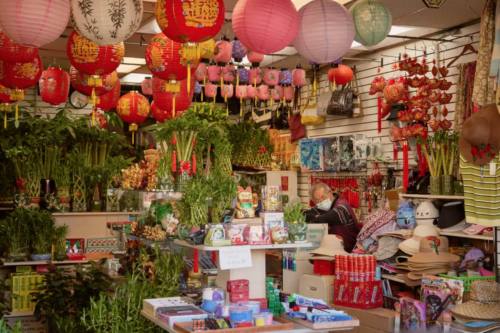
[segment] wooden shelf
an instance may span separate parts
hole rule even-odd
[[[6,263],[4,259],[1,260],[4,262],[3,266],[5,267],[10,266],[8,267],[19,266],[25,266],[42,265],[46,265],[49,263],[46,261],[34,261],[14,262],[7,262]],[[89,262],[89,260],[67,260],[63,261],[52,261],[52,265],[68,265],[73,264],[75,265]]]
[[[53,213],[52,215],[56,217],[59,216],[116,216],[131,215],[142,214],[145,212],[71,212],[69,213]]]
[[[463,200],[466,198],[463,196],[457,196],[437,195],[430,195],[410,194],[402,194],[401,197],[404,198],[414,198],[429,199],[433,199],[452,200]]]
[[[404,280],[397,277],[396,274],[382,274],[382,279],[385,279],[400,283],[405,283]]]
[[[307,247],[311,247],[314,245],[310,242],[306,243],[296,244],[295,243],[285,244],[279,244],[257,245],[250,245],[250,250],[260,250],[283,249],[300,248]],[[222,246],[216,247],[201,245],[193,245],[189,244],[185,241],[181,240],[174,240],[174,244],[204,251],[218,251],[223,248],[227,248],[227,246]]]
[[[460,231],[457,231],[453,232],[440,232],[440,235],[443,236],[457,237],[464,238],[472,239],[489,240],[493,241],[493,236],[477,235],[469,235],[464,233]]]
[[[33,311],[29,311],[27,312],[12,312],[8,315],[5,315],[6,318],[18,317],[22,317],[33,316],[34,314],[34,312]]]

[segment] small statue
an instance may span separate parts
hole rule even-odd
[[[274,171],[281,171],[281,167],[280,160],[279,156],[277,154],[273,153],[272,155],[271,153],[271,170]]]
[[[283,227],[272,227],[271,230],[271,239],[273,244],[283,244],[287,243],[288,237],[288,229]]]
[[[238,201],[236,204],[236,212],[235,216],[237,219],[250,218],[255,218],[255,210],[258,206],[257,201],[257,195],[252,193],[250,186],[245,189],[239,186],[237,197]]]
[[[203,274],[203,270],[200,266],[198,269],[198,273],[196,273],[195,274],[194,269],[191,269],[188,274],[187,285],[187,287],[201,288],[202,284],[201,281]]]

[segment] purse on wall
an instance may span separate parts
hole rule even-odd
[[[319,125],[324,123],[324,117],[319,116],[317,111],[317,107],[316,98],[314,97],[309,97],[309,98],[306,104],[301,113],[302,115],[302,124],[305,126],[314,126]]]
[[[300,111],[296,113],[292,114],[288,119],[288,123],[290,128],[291,134],[291,141],[293,142],[301,139],[305,137],[306,137],[306,131],[304,125],[302,124]]]
[[[350,83],[346,85],[340,90],[336,90],[332,93],[330,101],[327,110],[328,115],[344,117],[348,117],[353,115],[353,96],[354,94],[352,89]]]
[[[353,70],[354,74],[354,79],[353,100],[353,114],[348,118],[354,118],[364,116],[363,108],[362,106],[361,95],[359,91],[359,87],[358,83],[356,67],[355,66]]]

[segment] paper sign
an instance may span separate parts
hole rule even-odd
[[[231,269],[252,267],[252,262],[250,246],[233,246],[229,247],[224,247],[219,250],[219,265],[221,270],[226,270]]]
[[[287,176],[281,176],[281,182],[282,190],[284,191],[288,191],[289,189],[289,177]]]

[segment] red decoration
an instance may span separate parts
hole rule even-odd
[[[207,82],[205,86],[205,94],[207,98],[215,98],[217,94],[217,86],[209,82]]]
[[[260,63],[264,60],[264,55],[253,51],[249,50],[247,54],[247,58],[250,63],[252,63],[252,67],[258,67]]]
[[[234,65],[230,64],[228,64],[222,69],[223,79],[224,81],[229,82],[233,82],[235,78],[236,74],[236,70]]]
[[[222,67],[226,65],[231,59],[232,55],[232,46],[228,40],[221,40],[217,42],[216,41],[215,48],[214,59],[217,63],[217,65]]]
[[[125,53],[124,43],[121,43],[116,45],[102,46],[84,38],[75,31],[72,32],[68,41],[66,49],[68,57],[72,65],[78,70],[93,76],[98,76],[108,74],[116,70],[122,61]],[[100,84],[96,83],[97,87]]]
[[[401,100],[405,92],[405,90],[402,81],[404,80],[401,78],[397,80],[393,79],[390,79],[388,83],[385,87],[383,92],[386,102],[390,105],[394,104]]]
[[[271,89],[271,96],[273,100],[278,101],[282,100],[284,96],[284,91],[283,87],[279,86],[275,86],[275,87]]]
[[[292,101],[294,98],[294,88],[290,86],[286,87],[284,87],[284,96],[286,101]]]
[[[194,80],[191,81],[191,88],[188,94],[187,87],[187,80],[180,81],[180,91],[176,93],[168,92],[166,88],[166,82],[158,78],[153,78],[153,97],[156,105],[159,109],[163,110],[170,111],[173,116],[177,115],[177,111],[184,111],[188,109],[191,104],[193,98],[194,90]]]
[[[0,85],[0,102],[3,104],[11,104],[16,102],[16,100],[13,100],[11,97],[11,89],[9,88],[3,87],[5,86]],[[27,90],[23,91],[26,92]]]
[[[408,146],[407,142],[404,142],[403,145],[403,192],[406,193],[409,185],[409,161],[408,150]]]
[[[257,92],[257,88],[256,88],[252,85],[248,85],[247,88],[247,97],[248,99],[252,99],[256,98]]]
[[[97,97],[105,95],[111,92],[117,81],[119,81],[116,71],[109,74],[102,75],[102,86],[91,86],[89,82],[91,81],[91,76],[82,72],[78,70],[72,66],[70,69],[70,74],[69,74],[72,86],[78,91],[86,96],[93,97],[93,93]]]
[[[137,130],[138,126],[137,124],[142,122],[148,117],[150,110],[150,105],[146,97],[135,91],[132,91],[119,99],[116,111],[118,115],[124,122],[129,123],[129,130],[133,132]],[[134,132],[132,135],[132,143],[134,143]]]
[[[169,121],[168,120],[172,119],[172,113],[171,111],[163,110],[159,109],[154,101],[153,101],[151,105],[151,109],[154,119],[162,124],[165,120]],[[182,116],[183,112],[184,111],[177,111],[174,117],[178,117]]]
[[[330,68],[328,72],[328,77],[329,81],[335,84],[344,85],[348,83],[352,80],[354,74],[353,73],[352,69],[348,66],[339,63],[338,68]]]
[[[262,85],[257,88],[257,94],[259,99],[265,101],[269,100],[270,98],[270,90],[268,86],[266,85]]]
[[[151,96],[153,93],[153,82],[151,77],[148,77],[144,79],[141,85],[143,95],[147,95]]]
[[[386,81],[384,77],[380,76],[381,77],[375,77],[371,84],[371,87],[376,94],[376,92],[380,92],[382,93],[386,85]]]
[[[278,85],[279,79],[279,71],[273,67],[271,67],[267,69],[264,74],[264,80],[265,84],[272,88],[273,87],[277,85]]]
[[[215,37],[221,29],[225,19],[225,6],[223,0],[158,0],[155,12],[157,23],[164,34],[169,38],[179,43],[195,42],[203,42]]]
[[[261,69],[259,68],[251,68],[249,71],[249,83],[256,85],[260,84],[262,81],[262,76]]]
[[[195,75],[196,81],[201,82],[205,80],[206,76],[206,72],[207,68],[206,63],[200,62],[200,63],[195,71]]]
[[[66,102],[68,97],[70,85],[70,78],[68,73],[64,71],[57,67],[50,67],[43,72],[39,82],[40,92],[41,97],[43,101],[52,105],[58,105]]]
[[[109,111],[117,107],[118,101],[120,97],[121,91],[121,83],[119,79],[118,79],[112,90],[108,93],[99,97],[96,107],[101,109],[104,111]]]
[[[38,54],[38,48],[21,46],[9,37],[4,32],[0,30],[0,60],[7,62],[15,62],[23,63],[30,62],[34,61]]]

